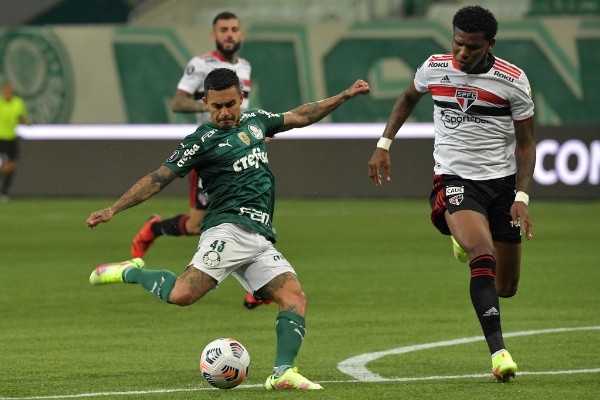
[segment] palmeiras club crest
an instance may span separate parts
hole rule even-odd
[[[75,88],[75,81],[70,58],[61,40],[52,29],[38,29],[25,27],[0,31],[0,82],[11,82],[15,90],[15,94],[23,98],[26,103],[29,115],[35,123],[60,124],[69,123],[74,108]]]

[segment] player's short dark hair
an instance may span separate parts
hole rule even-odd
[[[488,10],[476,5],[477,6],[465,6],[457,11],[453,18],[453,27],[465,32],[469,33],[484,32],[484,38],[489,41],[496,36],[498,26],[498,22],[492,13]]]
[[[218,91],[227,89],[234,85],[237,89],[241,91],[240,82],[236,72],[228,68],[217,68],[209,72],[206,77],[204,81],[204,90],[205,94],[211,90]]]
[[[224,11],[215,16],[213,20],[213,26],[220,20],[239,19],[234,13],[226,11]]]

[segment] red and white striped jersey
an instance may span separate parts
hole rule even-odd
[[[415,89],[422,93],[429,91],[434,101],[433,117],[435,130],[434,157],[435,163],[434,170],[435,174],[454,174],[466,179],[479,180],[495,179],[511,175],[516,172],[516,161],[514,153],[516,144],[513,121],[525,120],[533,116],[534,110],[529,83],[525,73],[517,67],[497,57],[493,57],[493,62],[489,70],[475,74],[468,74],[461,71],[455,62],[452,54],[437,54],[428,58],[416,72],[414,82]]]
[[[244,99],[241,109],[243,111],[247,110],[249,105],[248,97],[250,92],[251,84],[250,78],[251,72],[251,66],[249,62],[242,58],[238,58],[237,63],[233,64],[229,62],[219,53],[215,50],[200,56],[193,57],[188,63],[183,75],[176,88],[193,95],[194,99],[201,102],[204,96],[204,80],[207,74],[214,69],[219,68],[228,68],[234,70],[237,74],[240,80],[241,88],[244,95]],[[206,112],[196,114],[198,125],[210,121],[210,114]]]

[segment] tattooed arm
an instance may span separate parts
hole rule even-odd
[[[284,123],[279,131],[282,132],[290,129],[308,126],[320,120],[331,113],[341,105],[345,101],[360,95],[366,94],[370,92],[369,84],[364,81],[359,79],[352,86],[340,93],[332,97],[318,101],[304,104],[288,112],[284,113]]]
[[[164,166],[163,166],[142,178],[137,182],[113,204],[107,208],[91,213],[87,220],[87,226],[92,228],[102,222],[107,222],[111,220],[114,215],[123,210],[138,205],[159,192],[177,177],[176,173]]]

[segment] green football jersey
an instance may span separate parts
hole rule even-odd
[[[243,113],[238,127],[224,130],[211,122],[200,125],[193,134],[187,136],[180,144],[178,149],[162,164],[182,177],[193,169],[198,173],[202,186],[208,194],[209,202],[207,212],[200,225],[202,231],[223,223],[236,223],[250,228],[258,232],[269,240],[275,243],[275,233],[272,224],[275,200],[274,177],[268,165],[265,137],[271,137],[278,132],[283,123],[283,114],[276,114],[254,108]]]

